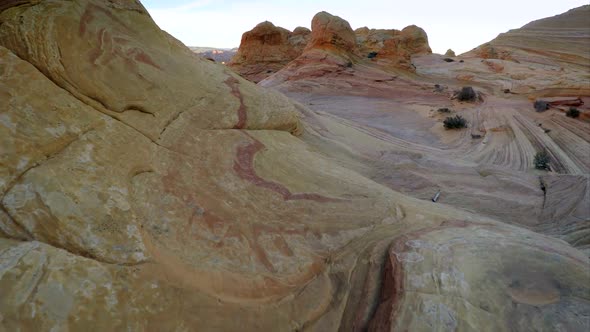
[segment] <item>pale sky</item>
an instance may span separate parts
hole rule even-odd
[[[290,1],[268,0],[143,0],[142,2],[159,26],[189,46],[203,46],[223,48],[239,47],[241,35],[263,21],[270,21],[291,31],[298,26],[310,27],[312,18],[317,12],[325,11],[343,18],[349,22],[353,29],[363,27],[400,30],[406,26],[414,24],[424,29],[428,35],[430,45],[434,53],[443,53],[450,48],[458,54],[468,51],[494,38],[500,33],[523,26],[530,21],[559,14],[573,8],[588,4],[589,0],[494,0],[490,1],[468,0],[326,0],[294,0]]]

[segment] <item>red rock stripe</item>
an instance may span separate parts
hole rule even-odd
[[[257,175],[254,168],[254,158],[255,154],[264,148],[264,144],[248,135],[254,142],[245,146],[238,147],[235,161],[234,162],[234,170],[240,178],[252,183],[257,186],[271,190],[281,195],[285,201],[294,200],[310,200],[323,203],[332,202],[339,202],[344,200],[327,197],[313,193],[299,193],[293,194],[282,184],[266,180]]]
[[[237,111],[238,115],[238,120],[237,124],[232,129],[244,129],[246,125],[247,117],[247,109],[244,103],[243,96],[238,88],[239,82],[235,77],[229,76],[224,82],[231,90],[232,95],[239,99],[240,105]]]

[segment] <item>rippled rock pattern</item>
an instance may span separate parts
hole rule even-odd
[[[517,147],[508,145],[502,153],[458,144],[469,157],[457,158],[456,152],[403,141],[357,123],[310,108],[275,91],[251,84],[222,66],[195,56],[190,50],[159,29],[139,2],[86,0],[48,1],[5,1],[0,3],[0,237],[0,330],[12,331],[150,330],[277,331],[431,330],[586,329],[590,315],[587,255],[562,240],[515,226],[519,210],[531,211],[542,198],[537,178],[523,171],[514,175],[500,163],[517,164],[510,156]],[[467,187],[475,198],[483,193],[463,184],[437,204],[422,199],[415,193],[428,194],[428,188],[416,185],[411,193],[403,175],[415,168],[415,178],[436,163],[444,182],[463,174],[501,196],[513,192],[505,201],[520,200],[529,204],[504,205],[505,215],[490,213],[488,204],[468,212],[462,204]],[[370,84],[391,93],[392,73],[370,70],[353,72],[357,95]],[[547,216],[568,214],[556,208],[562,187],[547,178]],[[397,96],[425,96],[424,102],[447,100],[409,83]],[[586,162],[573,158],[562,167],[571,174]],[[315,83],[308,77],[293,80],[293,88]],[[484,124],[502,126],[494,117]],[[340,95],[340,103],[356,104]],[[335,87],[328,84],[313,95]],[[499,181],[513,189],[493,185]],[[498,203],[496,195],[486,202]]]

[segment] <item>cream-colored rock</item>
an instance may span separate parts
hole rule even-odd
[[[250,96],[240,91],[249,89],[250,83],[231,74],[224,69],[196,56],[185,47],[172,40],[156,26],[151,18],[139,3],[122,1],[106,2],[97,1],[78,1],[54,7],[50,2],[43,1],[32,6],[18,6],[4,10],[0,16],[0,43],[37,67],[54,82],[82,101],[138,130],[152,140],[157,141],[163,130],[183,112],[199,118],[198,128],[207,129],[238,128],[295,130],[298,121],[293,109],[277,94]],[[252,104],[260,103],[254,99],[276,106],[262,112]],[[221,94],[232,94],[234,98],[211,98]],[[119,9],[117,15],[112,15],[113,5]]]
[[[9,236],[19,238],[33,238],[76,253],[109,262],[126,263],[143,261],[147,258],[138,227],[137,220],[130,206],[128,177],[140,172],[149,170],[153,143],[133,129],[92,109],[55,85],[30,64],[26,63],[4,48],[0,48],[0,61],[4,72],[0,79],[0,85],[9,97],[2,110],[3,121],[0,126],[3,147],[1,177],[3,184],[2,207],[8,213],[5,224]]]
[[[468,134],[436,132],[436,114],[414,120],[449,97],[432,92],[431,78],[369,65],[347,66],[355,56],[329,47],[312,49],[301,56],[318,56],[307,75],[294,76],[277,86],[317,109],[313,110],[280,94],[232,76],[220,65],[196,59],[188,49],[156,27],[139,3],[124,1],[77,0],[68,2],[11,2],[0,5],[0,93],[8,102],[0,106],[0,180],[0,330],[17,331],[143,330],[148,331],[239,331],[460,329],[484,331],[531,327],[537,330],[582,329],[590,312],[590,287],[583,278],[588,275],[588,257],[567,243],[492,219],[540,229],[536,218],[544,199],[529,158],[514,151],[534,152],[529,136],[551,149],[561,172],[582,173],[587,165],[583,159],[543,135],[541,129],[523,116],[525,101],[488,98],[483,120],[472,127],[493,131],[485,144],[473,144]],[[556,132],[583,151],[576,120],[567,118]],[[551,182],[546,215],[562,214],[552,190],[560,186]],[[444,191],[438,204],[428,201],[436,185]],[[131,102],[145,112],[120,111]],[[512,125],[510,134],[492,128]],[[456,105],[466,116],[475,110]],[[425,45],[408,43],[416,50]]]

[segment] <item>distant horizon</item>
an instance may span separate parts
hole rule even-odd
[[[462,0],[441,2],[437,1],[415,0],[411,3],[396,3],[386,0],[374,0],[370,6],[360,6],[349,0],[330,0],[320,1],[304,0],[296,1],[244,0],[146,0],[142,2],[154,20],[161,28],[183,42],[186,46],[225,49],[238,48],[243,33],[252,29],[261,22],[269,21],[276,25],[292,31],[299,26],[311,28],[311,21],[316,12],[325,11],[349,21],[353,30],[365,26],[371,29],[395,29],[400,30],[409,25],[417,25],[426,31],[433,52],[443,54],[449,49],[461,54],[492,40],[502,33],[519,28],[532,21],[561,14],[574,8],[589,4],[584,0],[537,1],[527,0],[518,1],[510,0],[499,0],[490,6],[473,5],[473,1]]]

